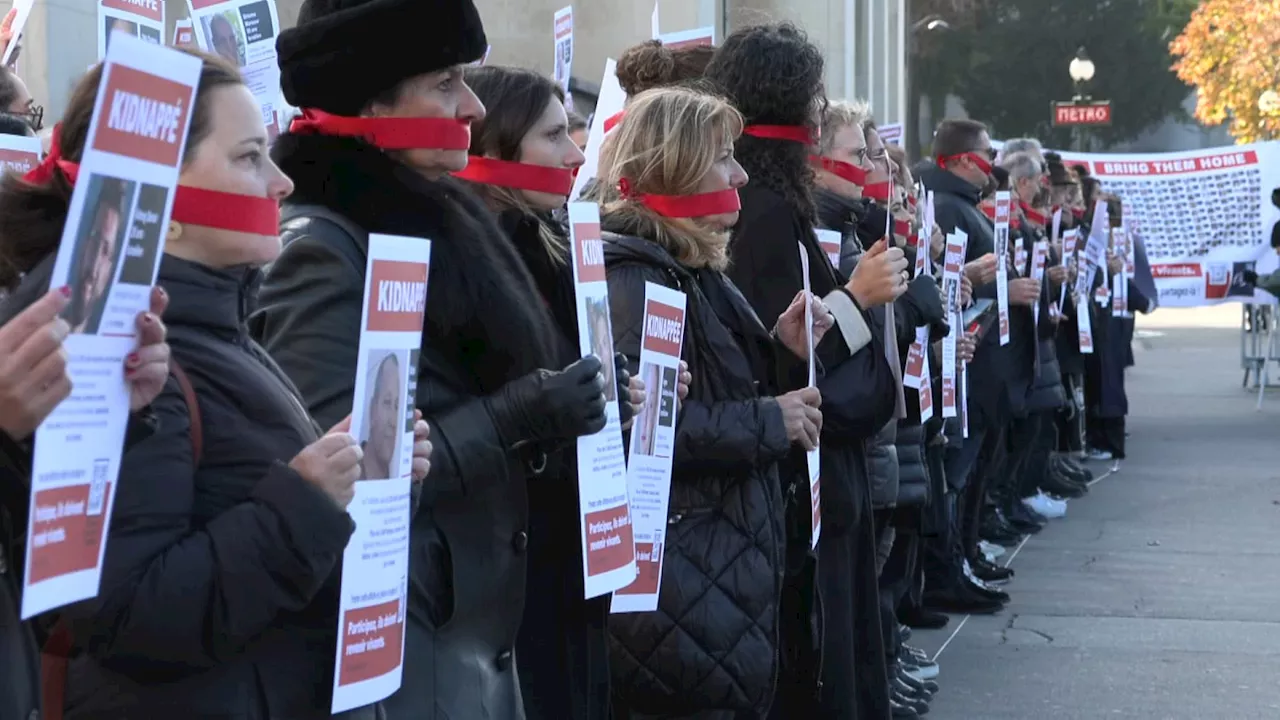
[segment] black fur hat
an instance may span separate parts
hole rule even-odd
[[[288,103],[299,108],[314,108],[337,115],[355,116],[374,98],[411,77],[478,60],[484,55],[487,43],[480,16],[472,0],[304,0],[296,27],[281,32],[276,42],[283,94]]]

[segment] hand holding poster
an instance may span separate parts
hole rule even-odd
[[[221,56],[240,71],[262,110],[264,127],[276,128],[276,112],[282,109],[280,97],[280,78],[275,43],[279,22],[274,0],[186,0],[200,50]]]
[[[71,300],[62,314],[72,330],[64,343],[73,390],[36,431],[22,611],[23,618],[97,594],[105,540],[116,487],[129,408],[129,389],[124,378],[124,358],[137,347],[135,317],[148,308],[168,223],[201,66],[200,59],[118,34],[108,53],[51,280],[52,287],[68,287]]]
[[[344,552],[332,709],[333,714],[379,701],[400,689],[407,599],[412,454],[414,442],[414,401],[429,272],[431,242],[422,238],[370,234],[361,329],[350,428],[364,452],[360,476],[348,511],[356,527]]]
[[[0,59],[0,65],[7,67],[13,67],[15,60],[15,54],[20,46],[23,31],[34,5],[35,0],[15,0],[11,9],[4,19],[6,27],[0,25],[0,35],[7,31],[8,40],[3,50],[3,55]]]
[[[677,383],[684,331],[686,297],[684,293],[646,281],[642,341],[637,373],[645,386],[646,398],[630,429],[630,453],[627,465],[627,484],[635,542],[637,576],[633,582],[613,593],[611,613],[648,612],[656,609],[661,586],[664,534],[667,526],[676,420],[678,416]]]
[[[579,506],[581,513],[581,524],[585,597],[592,598],[629,585],[636,579],[636,560],[627,489],[627,475],[615,378],[613,340],[598,207],[595,203],[569,203],[569,212],[580,352],[583,357],[594,354],[601,360],[605,381],[606,425],[599,433],[579,438],[577,442]]]
[[[98,58],[105,58],[114,32],[123,33],[156,45],[163,44],[164,18],[164,0],[98,0]]]

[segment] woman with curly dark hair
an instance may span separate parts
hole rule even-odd
[[[668,86],[702,77],[715,52],[715,48],[707,45],[679,47],[670,47],[655,39],[646,41],[629,48],[620,56],[616,66],[616,76],[622,88],[631,99],[648,89]]]
[[[811,524],[803,453],[791,453],[780,474],[784,497],[788,498],[787,576],[783,596],[782,668],[773,714],[778,717],[888,718],[890,705],[883,638],[879,620],[874,534],[865,461],[865,442],[896,415],[901,385],[885,355],[884,329],[868,311],[893,301],[907,289],[903,252],[877,241],[863,257],[847,283],[840,279],[815,238],[814,174],[809,165],[810,145],[826,102],[823,86],[823,55],[796,26],[781,24],[744,28],[727,38],[709,65],[705,76],[743,114],[747,126],[736,153],[751,179],[741,192],[741,218],[733,232],[731,277],[761,317],[777,317],[803,285],[800,252],[807,253],[812,290],[832,308],[839,331],[828,333],[815,352],[826,374],[817,382],[830,413],[821,434],[821,530],[817,563],[810,552]],[[806,383],[805,365],[781,370],[785,390]],[[812,626],[815,573],[821,597],[822,633]],[[821,649],[811,639],[823,637]]]

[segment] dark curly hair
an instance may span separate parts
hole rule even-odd
[[[778,125],[805,126],[816,132],[815,121],[826,107],[823,54],[798,27],[788,23],[745,27],[729,36],[717,51],[706,71],[706,76],[742,114],[747,125]],[[793,142],[744,136],[736,144],[736,157],[751,178],[750,182],[777,192],[802,216],[812,222],[817,215],[812,193],[814,175],[808,164],[809,146]]]
[[[702,77],[714,53],[714,47],[700,45],[677,48],[666,47],[660,40],[649,40],[627,49],[618,59],[615,72],[620,85],[630,98],[650,89],[678,84]]]

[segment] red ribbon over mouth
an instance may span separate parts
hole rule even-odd
[[[668,195],[638,194],[633,192],[626,178],[619,180],[619,191],[623,198],[634,199],[659,215],[670,218],[694,218],[727,213],[738,212],[741,208],[739,193],[736,188],[690,195]]]
[[[574,178],[574,169],[550,167],[502,160],[480,156],[469,156],[467,167],[463,170],[452,174],[456,177],[476,183],[529,191],[568,196],[572,189]]]
[[[607,118],[603,122],[603,130],[605,134],[609,133],[623,118],[626,110],[621,110]]]
[[[304,109],[302,115],[291,122],[289,130],[293,133],[323,135],[360,138],[376,147],[386,150],[429,149],[446,150],[467,150],[470,146],[470,123],[451,118],[369,117],[350,117],[333,115],[314,109]]]
[[[996,208],[992,205],[981,205],[980,208],[985,216],[990,220],[994,221],[996,216]]]
[[[910,222],[903,220],[895,220],[893,224],[893,231],[896,236],[906,237],[910,237]]]
[[[267,236],[278,236],[280,210],[278,201],[270,198],[245,195],[179,185],[175,198],[171,218],[178,223]]]
[[[1034,210],[1026,203],[1020,203],[1022,209],[1025,216],[1028,221],[1042,227],[1046,225],[1046,217],[1045,215]]]
[[[1074,217],[1078,220],[1083,220],[1085,216],[1085,210],[1082,208],[1071,208],[1071,212]]]
[[[867,172],[860,167],[851,163],[815,155],[810,155],[810,162],[813,167],[825,170],[857,186],[862,187],[866,185]]]
[[[743,134],[758,138],[789,141],[807,145],[812,144],[815,140],[812,132],[808,127],[791,125],[749,125],[743,128]]]
[[[888,205],[892,188],[892,181],[882,181],[868,185],[863,188],[863,195],[868,198],[876,202]]]

